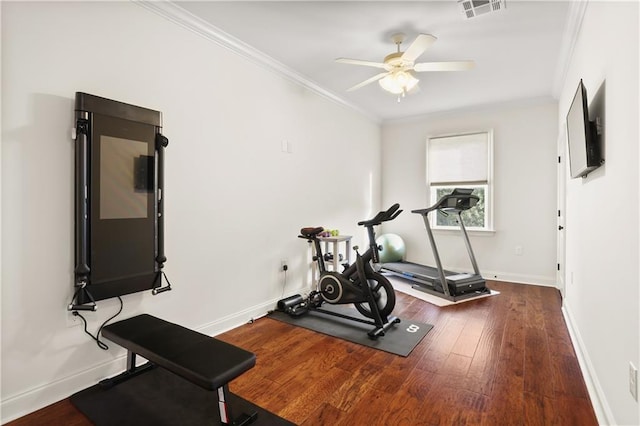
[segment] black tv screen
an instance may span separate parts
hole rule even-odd
[[[595,123],[589,120],[589,114],[587,102],[587,91],[581,79],[569,109],[566,119],[570,166],[570,174],[572,178],[583,177],[601,165],[602,161],[597,133]]]

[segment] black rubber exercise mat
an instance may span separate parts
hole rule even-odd
[[[219,424],[217,392],[203,389],[161,368],[154,368],[109,388],[104,387],[98,384],[71,396],[71,402],[97,426],[198,426]],[[229,392],[228,398],[234,417],[243,412],[247,413],[258,412],[257,420],[251,425],[295,425]]]
[[[370,339],[367,333],[372,330],[373,326],[311,310],[302,316],[292,317],[284,312],[276,311],[271,312],[268,317],[284,322],[352,342],[398,355],[406,357],[433,327],[432,325],[410,320],[403,320],[389,329],[384,336],[379,337],[375,340]],[[322,309],[328,310],[368,320],[350,305],[337,305],[323,304]]]

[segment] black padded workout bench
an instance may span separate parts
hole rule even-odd
[[[224,425],[246,425],[252,423],[257,417],[257,413],[243,413],[234,419],[228,403],[228,383],[232,380],[255,366],[256,358],[255,354],[209,336],[147,314],[141,314],[104,327],[101,333],[104,337],[127,349],[127,372],[100,382],[105,386],[112,386],[156,366],[163,368],[207,390],[217,391],[220,422]],[[136,354],[146,359],[150,362],[136,368]]]

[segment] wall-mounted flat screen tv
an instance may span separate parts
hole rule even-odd
[[[589,114],[587,100],[587,91],[581,79],[566,117],[568,145],[569,149],[570,170],[570,174],[572,178],[584,177],[603,163],[602,158],[599,138],[597,131],[595,122],[589,120]]]

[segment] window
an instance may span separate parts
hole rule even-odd
[[[473,194],[477,195],[480,199],[476,206],[462,213],[462,218],[468,230],[492,230],[492,152],[493,144],[492,131],[432,137],[427,140],[427,181],[430,197],[430,206],[444,195],[448,194],[455,188],[473,188]],[[431,215],[431,224],[434,229],[457,229],[456,216],[447,216],[439,213]]]

